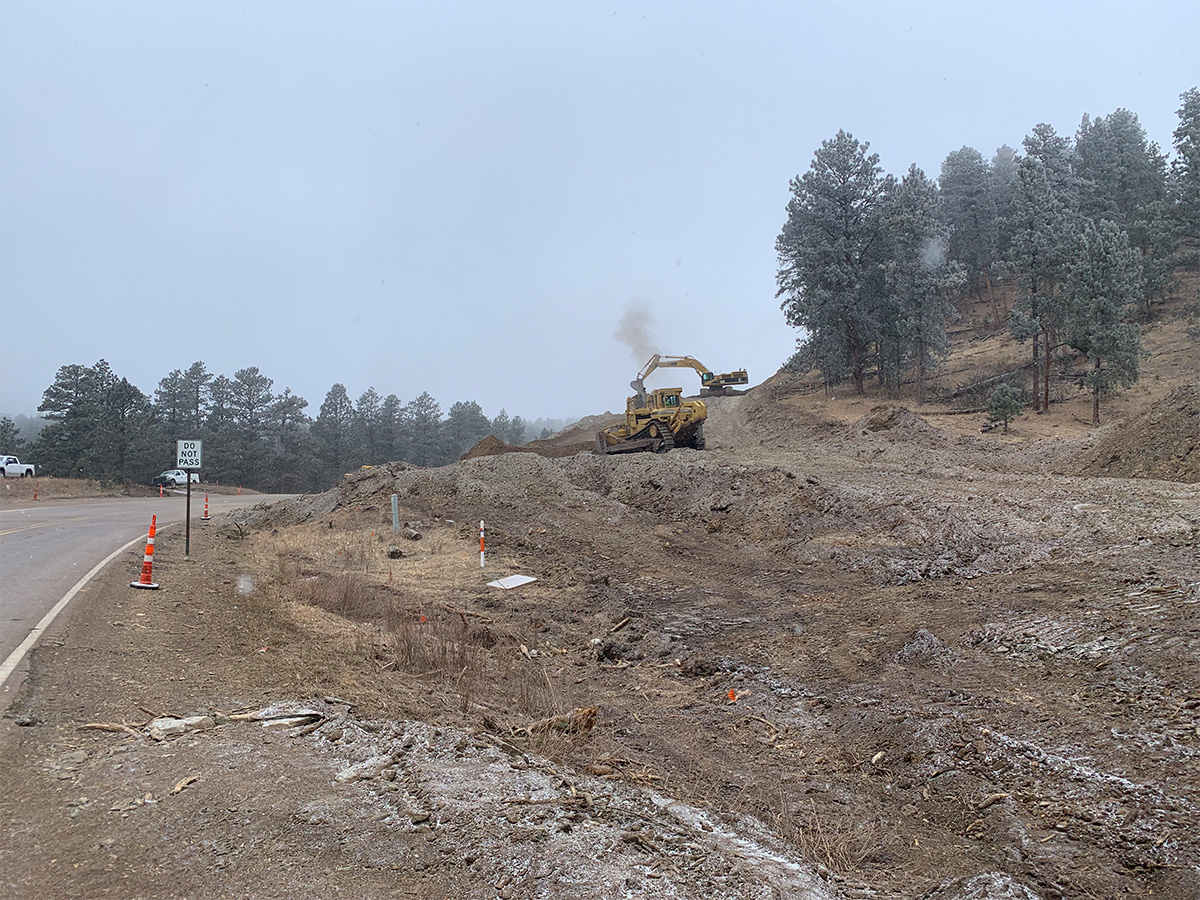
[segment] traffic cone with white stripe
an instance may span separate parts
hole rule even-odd
[[[210,521],[209,510],[208,496],[206,492],[204,503],[204,512],[199,521],[206,522]]]
[[[159,589],[159,584],[152,582],[152,570],[156,525],[156,516],[154,514],[148,534],[148,541],[146,546],[144,559],[139,581],[131,582],[130,586],[134,588],[151,589]]]

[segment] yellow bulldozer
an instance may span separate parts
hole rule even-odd
[[[653,390],[649,395],[642,391],[627,399],[625,421],[599,431],[596,436],[595,453],[605,454],[647,451],[662,453],[680,445],[704,450],[703,423],[707,416],[706,404],[701,400],[682,400],[682,388],[661,388]]]
[[[707,416],[707,407],[703,400],[683,400],[681,388],[660,388],[647,393],[643,380],[657,369],[683,367],[694,369],[701,377],[701,396],[726,393],[729,386],[749,384],[746,369],[716,375],[694,357],[654,354],[630,385],[636,393],[627,399],[625,421],[597,433],[595,451],[601,454],[620,453],[640,451],[664,452],[678,446],[705,449],[703,424]]]

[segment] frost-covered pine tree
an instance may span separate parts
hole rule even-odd
[[[779,266],[777,276],[778,292],[788,325],[807,329],[811,356],[829,384],[852,378],[856,393],[863,393],[865,374],[877,335],[884,290],[883,199],[892,179],[883,177],[877,154],[868,154],[869,144],[861,144],[844,130],[822,143],[805,175],[791,179],[786,221],[776,243]]]
[[[1193,88],[1181,94],[1182,105],[1178,111],[1179,123],[1173,135],[1177,155],[1171,167],[1170,193],[1171,199],[1171,215],[1183,263],[1195,268],[1200,260],[1200,90]]]
[[[1019,158],[1014,149],[1005,144],[998,148],[990,163],[990,175],[997,219],[997,257],[1001,260],[1007,257],[1013,238],[1014,203],[1017,187]]]
[[[938,180],[943,218],[948,228],[948,257],[961,264],[965,272],[967,286],[973,296],[982,300],[986,288],[990,295],[992,267],[996,260],[997,242],[997,213],[989,168],[981,153],[973,148],[964,147],[947,155],[943,162]],[[992,298],[996,326],[1000,324],[999,313]]]
[[[886,265],[887,304],[880,337],[882,364],[890,384],[898,388],[900,370],[910,366],[916,370],[918,404],[925,401],[925,384],[929,371],[938,366],[950,350],[945,326],[954,312],[950,297],[965,281],[962,265],[947,258],[948,232],[939,215],[939,195],[936,185],[914,164],[903,179],[888,194],[884,217],[887,235],[888,259]]]
[[[1049,363],[1062,319],[1060,288],[1065,276],[1070,247],[1078,225],[1079,189],[1072,167],[1072,153],[1069,141],[1057,135],[1049,125],[1040,124],[1024,141],[1026,153],[1018,165],[1018,183],[1014,204],[1014,232],[1009,261],[1019,281],[1016,305],[1011,314],[1011,329],[1019,341],[1032,340],[1033,395],[1035,411],[1045,411],[1049,402]]]
[[[1162,297],[1170,280],[1174,241],[1168,213],[1166,160],[1157,145],[1149,140],[1135,113],[1125,109],[1119,109],[1110,115],[1095,119],[1085,116],[1075,140],[1076,169],[1081,190],[1081,214],[1093,219],[1108,219],[1118,224],[1127,233],[1131,245],[1139,251],[1145,284],[1146,315],[1152,299]]]
[[[1136,383],[1139,374],[1140,328],[1127,319],[1141,301],[1143,286],[1139,252],[1130,246],[1126,235],[1116,223],[1106,220],[1088,220],[1075,241],[1075,250],[1065,286],[1067,343],[1087,358],[1089,367],[1080,380],[1093,394],[1093,425],[1100,425],[1099,408],[1101,396]]]

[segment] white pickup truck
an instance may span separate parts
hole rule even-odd
[[[5,477],[35,477],[35,466],[31,464],[24,464],[15,456],[0,456],[0,476]]]
[[[166,471],[155,477],[151,482],[152,486],[174,486],[185,485],[189,479],[189,473],[182,470],[177,469]],[[192,483],[200,483],[200,474],[197,472],[190,472],[190,479]]]

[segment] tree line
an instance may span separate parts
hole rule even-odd
[[[0,444],[8,453],[27,454],[47,476],[91,478],[106,481],[148,482],[155,474],[174,465],[176,439],[202,439],[205,477],[209,481],[247,486],[270,492],[297,492],[325,489],[345,472],[363,465],[402,460],[425,466],[447,465],[488,434],[514,445],[524,444],[533,436],[546,437],[566,424],[561,420],[539,419],[531,422],[503,411],[489,419],[476,401],[456,401],[444,415],[438,402],[427,391],[404,403],[394,393],[382,397],[372,386],[353,402],[340,382],[331,387],[315,418],[308,415],[308,401],[286,389],[276,394],[273,381],[256,367],[241,368],[231,377],[210,373],[203,361],[169,373],[149,397],[101,360],[91,366],[74,364],[61,366],[38,408],[48,422],[32,441],[23,441],[13,420],[0,418]]]
[[[990,160],[969,146],[947,154],[936,182],[915,165],[900,179],[884,175],[877,156],[845,130],[820,145],[806,173],[791,180],[787,219],[776,241],[778,294],[788,324],[807,330],[792,365],[820,370],[827,388],[848,381],[859,394],[871,377],[897,397],[903,379],[915,382],[918,402],[925,401],[927,375],[949,355],[947,326],[956,313],[951,300],[964,295],[990,301],[996,327],[1005,326],[1031,349],[1027,398],[1039,412],[1049,407],[1049,382],[1056,369],[1068,372],[1093,394],[1093,420],[1098,424],[1100,396],[1136,382],[1141,351],[1139,325],[1167,295],[1178,267],[1196,268],[1200,250],[1200,90],[1182,93],[1171,163],[1128,109],[1095,119],[1085,115],[1073,139],[1041,123],[1022,142],[1023,153],[1002,145]],[[1015,303],[1002,310],[995,286],[999,280],[1016,286]]]

